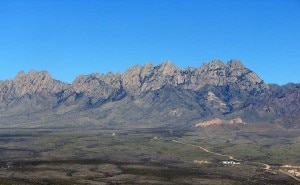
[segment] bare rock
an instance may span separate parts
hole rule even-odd
[[[59,98],[66,98],[70,96],[73,92],[72,87],[68,84],[52,79],[51,75],[45,71],[38,72],[34,71],[30,71],[27,75],[24,71],[20,71],[17,75],[13,80],[8,80],[1,83],[0,90],[0,100],[7,104],[15,99],[20,98],[26,95],[36,95],[49,96],[47,95],[54,96],[59,94]]]
[[[133,95],[137,95],[140,94],[141,90],[141,86],[142,86],[141,82],[141,78],[140,74],[142,71],[142,67],[137,65],[130,68],[122,75],[122,79],[123,85],[127,92]]]
[[[168,61],[157,66],[153,66],[152,64],[148,63],[143,66],[134,66],[128,69],[122,76],[122,82],[124,87],[128,93],[134,96],[144,93],[144,92],[158,90],[166,85],[179,86],[185,89],[188,89],[196,91],[202,88],[207,85],[219,86],[230,85],[238,86],[243,90],[263,89],[267,89],[268,87],[255,73],[244,67],[242,63],[236,60],[232,60],[225,65],[224,63],[219,60],[215,60],[208,63],[203,64],[200,68],[189,68],[182,70],[178,68],[170,61]]]
[[[44,71],[41,72],[31,71],[27,74],[26,74],[22,71],[17,74],[17,75],[13,81],[16,95],[21,96],[25,95],[26,94],[32,94],[41,93],[45,94],[52,93],[57,93],[64,89],[67,89],[71,87],[67,84],[63,83],[59,81],[53,80],[51,76],[48,72]]]
[[[210,120],[195,124],[195,127],[206,127],[216,125],[222,125],[220,124],[226,125],[230,125],[245,124],[245,122],[240,118],[238,117],[233,119],[227,120],[223,120],[219,118],[215,118]]]
[[[81,94],[81,93],[88,97],[91,101],[90,103],[95,104],[99,102],[103,101],[115,95],[122,87],[121,79],[121,75],[119,74],[108,73],[107,75],[103,75],[96,73],[89,75],[82,75],[77,77],[72,84],[72,86],[74,89],[76,93]]]

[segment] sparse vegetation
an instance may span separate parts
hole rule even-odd
[[[182,145],[172,142],[175,138],[196,145],[200,145],[216,152],[255,162],[266,162],[278,167],[285,164],[299,165],[300,161],[297,157],[299,150],[299,140],[297,132],[291,135],[289,130],[280,130],[281,137],[275,137],[273,127],[270,127],[270,135],[266,130],[254,132],[251,128],[243,127],[241,129],[223,132],[227,128],[212,129],[208,128],[195,130],[189,129],[178,132],[174,129],[171,133],[168,129],[140,129],[108,130],[100,128],[94,128],[52,129],[48,128],[32,129],[4,129],[0,130],[1,175],[0,184],[91,184],[95,183],[102,184],[203,184],[239,184],[243,183],[254,184],[268,183],[275,184],[293,184],[295,181],[286,175],[272,175],[260,169],[259,165],[248,164],[244,163],[237,166],[227,166],[220,163],[225,157],[210,154],[198,148]],[[202,164],[193,161],[208,161]]]

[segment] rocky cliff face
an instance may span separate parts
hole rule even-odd
[[[146,64],[144,67],[140,66],[135,66],[127,70],[122,76],[122,80],[124,84],[126,91],[133,95],[137,95],[150,90],[156,90],[161,88],[166,85],[176,86],[180,87],[184,89],[188,89],[196,91],[202,88],[207,85],[220,86],[229,85],[233,85],[237,86],[241,89],[250,91],[254,89],[268,89],[268,85],[264,84],[264,83],[255,73],[248,69],[244,67],[242,63],[238,61],[234,60],[230,61],[226,65],[220,61],[216,60],[209,63],[204,64],[199,68],[189,68],[182,70],[176,67],[169,61],[158,66],[154,66],[151,64]]]
[[[0,102],[6,104],[6,105],[18,98],[21,98],[26,95],[40,95],[44,96],[51,95],[59,95],[59,99],[68,97],[73,94],[73,90],[71,86],[67,84],[53,79],[49,73],[44,71],[40,72],[30,71],[27,75],[22,71],[17,74],[17,76],[12,80],[7,80],[0,83]]]
[[[126,106],[137,107],[137,110],[146,110],[154,113],[153,110],[159,109],[163,116],[181,118],[189,117],[187,112],[192,114],[193,119],[199,118],[213,118],[217,116],[224,116],[233,114],[237,114],[245,117],[251,113],[255,119],[261,117],[266,117],[278,118],[278,116],[297,115],[300,113],[300,89],[298,84],[291,84],[284,86],[270,85],[266,84],[252,71],[248,69],[240,62],[236,60],[232,60],[225,64],[219,60],[215,60],[204,64],[198,68],[191,68],[181,69],[175,66],[172,62],[168,61],[156,66],[150,63],[141,66],[137,65],[130,68],[122,74],[109,73],[104,75],[96,73],[88,75],[82,75],[77,77],[72,84],[67,84],[57,80],[52,79],[51,75],[47,72],[40,72],[30,71],[29,73],[19,72],[13,80],[0,81],[0,114],[5,115],[8,110],[13,115],[14,107],[23,106],[23,108],[18,108],[18,113],[23,112],[37,111],[37,108],[33,109],[26,109],[27,106],[51,109],[65,109],[69,111],[90,108],[96,108],[110,102],[121,103],[124,98],[131,98]],[[124,114],[123,107],[121,112],[117,114]],[[126,105],[118,105],[119,108]]]
[[[76,78],[72,84],[73,89],[74,89],[76,94],[82,94],[90,99],[90,104],[95,104],[100,103],[108,99],[113,97],[115,98],[124,96],[126,93],[123,91],[122,86],[121,75],[119,74],[108,73],[107,75],[101,75],[97,73],[86,76],[80,76]]]

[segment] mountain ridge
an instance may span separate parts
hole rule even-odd
[[[115,110],[116,114],[132,117],[121,107],[127,107],[121,100],[126,98],[127,103],[137,108],[136,112],[133,111],[132,114],[139,114],[138,110],[149,112],[154,116],[159,113],[150,109],[160,109],[166,119],[176,121],[180,116],[179,120],[190,121],[196,119],[207,119],[216,117],[233,116],[236,114],[246,120],[258,121],[259,120],[275,120],[284,116],[294,116],[300,113],[299,107],[300,103],[300,95],[299,84],[288,84],[284,86],[280,86],[272,84],[267,84],[252,71],[244,66],[240,61],[232,60],[225,64],[219,60],[214,60],[211,62],[202,64],[199,68],[188,67],[184,69],[179,68],[169,61],[155,66],[151,63],[147,63],[143,66],[136,65],[131,67],[123,73],[111,73],[103,74],[95,73],[88,75],[80,75],[70,84],[57,80],[53,79],[50,73],[43,71],[39,72],[31,71],[26,74],[22,71],[17,74],[15,78],[10,80],[0,81],[0,116],[5,118],[5,115],[20,115],[31,114],[36,111],[41,112],[50,116],[62,112],[67,115],[69,111],[81,112],[84,110],[93,109],[101,111],[105,104],[120,107]],[[155,104],[158,100],[161,104]],[[106,120],[98,118],[94,120]],[[133,122],[138,120],[132,119]],[[135,102],[140,102],[139,105]],[[253,116],[246,116],[250,114]]]

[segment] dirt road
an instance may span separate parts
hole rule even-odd
[[[211,151],[203,147],[196,145],[190,144],[183,142],[175,140],[172,140],[173,142],[181,144],[190,146],[199,148],[208,153],[209,153],[220,156],[226,157],[231,160],[239,161],[243,161],[242,160],[234,158],[233,156],[226,155],[214,152]]]
[[[240,162],[244,162],[250,164],[256,164],[264,166],[262,169],[268,172],[273,172],[275,175],[277,171],[278,172],[287,175],[292,178],[299,182],[300,182],[300,179],[296,177],[291,174],[280,169],[281,170],[275,170],[271,169],[271,166],[265,163],[258,162],[246,161],[241,160],[229,155],[221,154],[222,153],[213,152],[203,147],[196,145],[183,142],[182,141],[172,140],[172,142],[189,146],[199,148],[204,151],[208,153],[220,156],[226,157],[231,160],[239,161]]]

